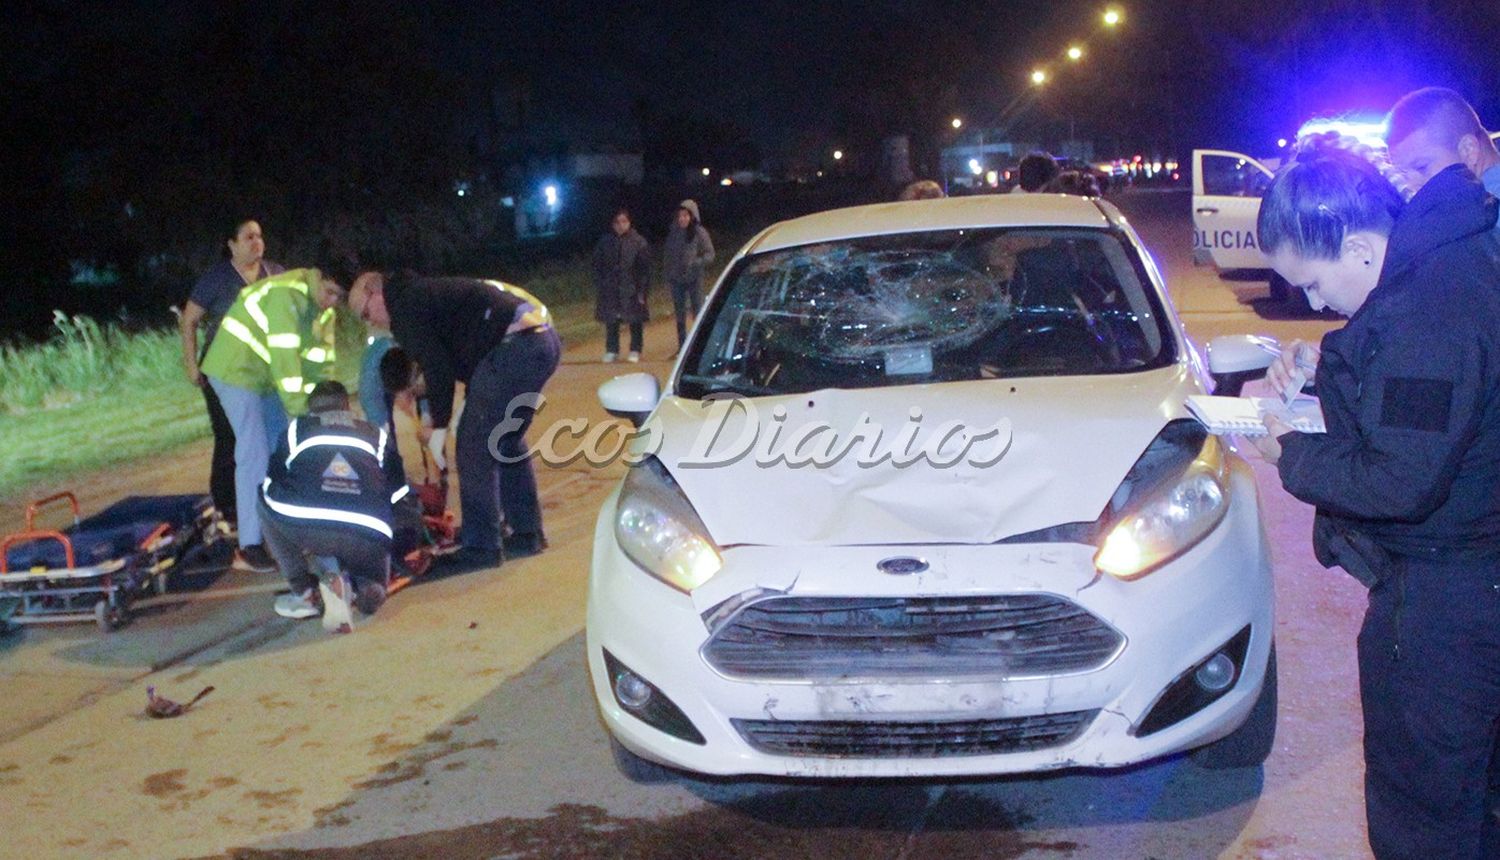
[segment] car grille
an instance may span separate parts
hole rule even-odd
[[[1119,632],[1068,599],[1046,593],[980,597],[828,598],[820,597],[782,597],[759,601],[739,611],[704,645],[703,656],[719,673],[735,678],[804,681],[930,679],[990,679],[1051,676],[1092,670],[1106,664],[1121,648],[1125,639]]]
[[[750,745],[761,752],[778,755],[861,758],[929,758],[1020,753],[1062,745],[1077,737],[1097,715],[1097,709],[1044,715],[1000,719],[945,722],[814,721],[732,720],[737,730]]]

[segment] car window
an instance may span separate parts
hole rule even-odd
[[[1161,308],[1140,261],[1115,232],[1058,228],[934,231],[862,238],[768,252],[741,259],[718,292],[686,360],[678,380],[678,393],[691,398],[728,390],[753,395],[1023,376],[1116,373],[1162,366],[1174,359]]]
[[[1258,166],[1244,158],[1225,155],[1203,154],[1200,163],[1202,173],[1204,193],[1211,195],[1245,197],[1262,197],[1271,180]]]

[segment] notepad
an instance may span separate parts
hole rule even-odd
[[[1312,396],[1299,396],[1289,404],[1284,404],[1276,397],[1232,397],[1201,395],[1188,396],[1185,404],[1188,411],[1214,435],[1234,434],[1248,436],[1266,435],[1267,431],[1262,419],[1266,414],[1275,414],[1297,431],[1307,433],[1327,433],[1319,401]]]

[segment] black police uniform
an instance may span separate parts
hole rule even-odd
[[[501,548],[501,514],[512,532],[542,541],[543,524],[534,471],[526,452],[525,434],[535,414],[535,408],[511,405],[524,395],[539,393],[560,362],[561,343],[550,325],[543,324],[516,332],[506,332],[527,302],[492,281],[468,278],[429,278],[397,273],[386,280],[384,292],[392,333],[398,344],[412,355],[424,372],[434,428],[447,427],[452,417],[455,382],[466,382],[465,413],[457,431],[455,449],[460,481],[461,543],[465,549],[499,553]],[[514,426],[495,438],[492,451],[490,435],[509,418]]]
[[[390,455],[395,442],[383,431],[345,411],[328,411],[301,416],[291,422],[271,458],[260,501],[268,547],[297,595],[317,586],[317,580],[309,570],[307,555],[335,557],[352,577],[386,583],[392,535],[392,505],[407,495],[408,489],[397,459]]]
[[[1392,232],[1379,283],[1345,327],[1324,336],[1316,384],[1328,425],[1327,435],[1285,433],[1278,470],[1288,492],[1317,508],[1314,542],[1320,562],[1345,566],[1372,587],[1358,644],[1361,696],[1365,724],[1366,808],[1371,845],[1378,858],[1495,857],[1495,827],[1486,804],[1487,773],[1500,712],[1500,247],[1493,235],[1497,203],[1459,166],[1431,179],[1404,209]]]

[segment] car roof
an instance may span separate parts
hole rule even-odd
[[[831,241],[870,236],[936,230],[997,227],[1049,227],[1108,228],[1111,222],[1093,199],[1073,195],[1053,194],[997,194],[938,199],[892,202],[831,210],[776,223],[762,232],[746,250],[747,254]]]

